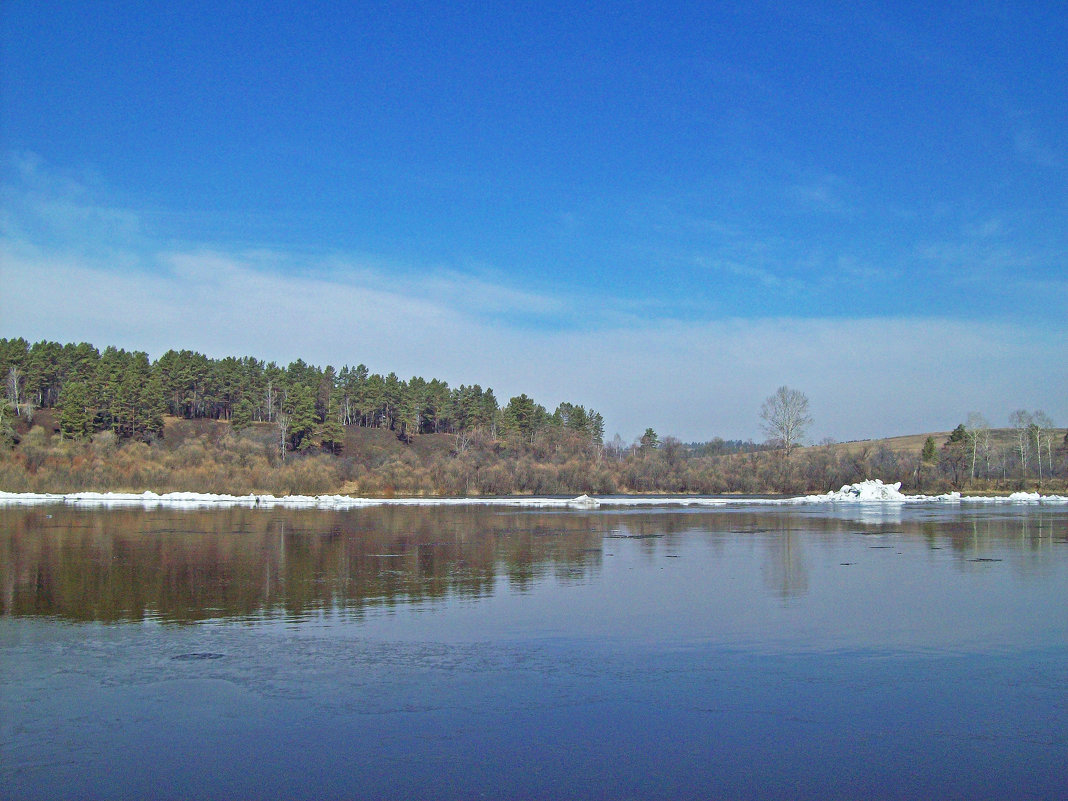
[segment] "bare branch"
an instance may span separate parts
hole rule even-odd
[[[794,449],[804,441],[807,431],[813,420],[809,413],[809,402],[807,397],[800,391],[783,386],[763,402],[760,415],[764,422],[761,427],[771,440],[781,445],[788,459]]]

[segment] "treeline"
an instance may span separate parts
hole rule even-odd
[[[954,488],[969,486],[1001,486],[1013,481],[1033,480],[1040,486],[1044,480],[1065,479],[1065,455],[1068,451],[1068,432],[1056,428],[1052,420],[1042,411],[1015,410],[1009,417],[1010,428],[994,429],[980,413],[972,412],[965,423],[958,424],[939,448],[932,437],[927,438],[920,453],[919,472],[927,471],[941,476]]]
[[[0,490],[29,492],[112,491],[192,491],[226,493],[319,494],[336,493],[374,497],[402,495],[462,496],[523,494],[558,495],[637,493],[749,494],[822,492],[868,478],[901,483],[906,492],[940,493],[955,490],[1007,492],[1022,489],[1065,493],[1068,452],[1061,429],[1052,449],[1052,467],[1046,461],[1041,482],[1033,476],[1034,464],[1024,472],[1008,452],[1002,470],[971,479],[960,461],[962,450],[944,436],[929,460],[918,445],[910,451],[881,445],[826,445],[796,449],[790,458],[771,450],[702,455],[670,436],[655,444],[596,447],[579,434],[562,427],[543,428],[532,440],[514,434],[493,439],[486,435],[427,434],[406,443],[387,429],[348,427],[340,454],[311,449],[283,460],[276,443],[277,425],[264,422],[236,431],[229,421],[166,419],[166,436],[150,443],[135,439],[122,440],[110,429],[89,438],[73,439],[53,433],[52,412],[44,411],[28,429],[21,421],[19,445],[0,449]],[[1012,433],[1003,429],[991,434],[1004,439]]]
[[[169,351],[153,363],[144,353],[87,345],[0,339],[0,441],[0,490],[62,492],[81,490],[251,492],[280,494],[449,495],[666,493],[741,494],[822,492],[869,478],[897,481],[909,492],[1004,491],[1027,489],[1064,493],[1068,474],[1068,435],[1040,411],[1013,413],[1009,428],[995,429],[976,413],[951,433],[904,445],[847,443],[793,448],[719,439],[687,444],[649,429],[632,444],[616,436],[606,444],[602,416],[580,405],[562,403],[551,413],[523,393],[501,407],[491,390],[474,385],[451,388],[444,381],[371,374],[366,367],[320,368],[297,361],[284,368],[247,357],[215,360],[190,351]]]
[[[595,446],[604,442],[603,416],[578,404],[561,403],[552,414],[524,393],[500,406],[492,390],[478,385],[451,387],[443,380],[414,377],[406,381],[394,374],[372,374],[365,365],[320,368],[299,359],[285,367],[246,356],[216,359],[188,350],[170,350],[152,362],[146,353],[107,347],[102,353],[88,343],[29,342],[20,338],[0,340],[0,376],[4,376],[4,408],[0,409],[0,437],[13,435],[11,417],[32,417],[36,409],[56,409],[62,434],[79,439],[110,429],[121,439],[149,441],[163,434],[165,414],[186,419],[226,420],[238,431],[257,422],[273,423],[279,430],[279,453],[320,449],[337,453],[342,446],[344,426],[389,429],[405,439],[427,433],[448,433],[467,438],[479,432],[490,437],[512,434],[532,439],[543,429],[557,426],[579,434]]]

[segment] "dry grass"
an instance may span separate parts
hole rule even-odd
[[[997,465],[972,480],[969,465],[954,467],[941,449],[935,463],[920,463],[920,452],[928,435],[940,446],[948,439],[949,431],[803,448],[788,461],[775,451],[695,457],[667,449],[630,454],[620,460],[606,458],[584,441],[565,434],[547,432],[534,443],[472,438],[462,450],[452,435],[422,435],[408,444],[386,429],[347,429],[343,449],[339,456],[316,451],[289,454],[283,463],[277,451],[277,428],[265,422],[236,433],[226,421],[167,419],[163,437],[151,443],[119,441],[112,432],[100,432],[90,441],[66,441],[51,433],[48,418],[38,418],[16,447],[0,450],[0,490],[37,492],[179,490],[210,492],[293,494],[341,493],[371,496],[429,495],[446,496],[527,494],[692,493],[700,494],[821,492],[870,477],[901,483],[907,491],[944,492],[953,489],[1002,492],[1024,489],[1064,493],[1068,464],[1063,428],[1057,433],[1052,479],[1047,468],[1040,484],[1034,475],[1023,476],[1013,451],[1013,430],[997,429],[991,437]]]
[[[920,454],[928,436],[933,438],[936,448],[940,449],[949,439],[950,431],[906,435],[879,439],[853,441],[834,444],[828,447],[836,454],[853,455],[860,453],[865,449],[876,449],[884,446],[899,454]],[[1012,448],[1015,442],[1015,430],[1010,428],[990,429],[991,447],[995,449]],[[1062,443],[1068,429],[1054,429],[1054,443]]]

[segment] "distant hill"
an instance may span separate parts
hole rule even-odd
[[[951,431],[919,433],[878,439],[860,440],[836,443],[828,446],[814,446],[818,447],[826,447],[838,454],[855,454],[867,449],[873,450],[884,447],[898,454],[917,454],[921,452],[927,438],[932,437],[937,448],[941,449],[950,437]],[[990,428],[990,445],[995,450],[1014,447],[1016,431],[1010,428]],[[1063,443],[1068,428],[1055,428],[1053,438],[1055,443]]]

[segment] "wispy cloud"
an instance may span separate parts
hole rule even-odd
[[[846,187],[842,177],[828,173],[815,176],[805,176],[803,180],[788,186],[785,191],[786,196],[790,198],[798,210],[810,213],[831,214],[838,216],[846,216],[855,213],[853,206],[846,198]]]
[[[588,404],[604,412],[610,428],[631,436],[648,426],[689,438],[758,435],[756,412],[763,397],[783,382],[800,387],[811,396],[820,432],[848,438],[952,426],[975,407],[997,420],[1018,406],[1044,407],[1058,419],[1068,419],[1065,342],[1054,331],[939,319],[736,319],[701,323],[652,318],[640,325],[595,330],[530,330],[486,320],[455,303],[464,279],[438,297],[414,297],[401,287],[378,288],[331,279],[296,277],[261,269],[243,259],[209,251],[161,254],[170,269],[164,272],[120,272],[66,258],[32,258],[4,250],[4,284],[20,289],[2,294],[2,335],[114,344],[158,354],[171,347],[190,347],[213,355],[246,354],[286,362],[298,356],[319,364],[366,363],[374,369],[492,386],[504,397],[526,391],[550,405],[565,399]]]
[[[763,398],[784,382],[808,392],[817,421],[816,432],[842,439],[950,427],[975,408],[997,421],[1017,407],[1044,408],[1059,421],[1068,420],[1068,351],[1062,327],[946,319],[935,315],[814,319],[782,316],[681,319],[650,304],[636,309],[606,290],[580,297],[517,286],[489,267],[475,273],[413,265],[394,271],[387,263],[341,254],[314,257],[276,249],[229,248],[215,244],[184,246],[156,242],[134,213],[128,225],[99,230],[92,194],[66,193],[74,207],[65,226],[13,225],[5,221],[0,238],[0,335],[117,345],[160,354],[169,348],[192,348],[213,355],[252,355],[285,363],[298,357],[319,364],[365,363],[372,369],[492,386],[502,399],[525,391],[550,406],[565,399],[593,406],[606,415],[609,431],[634,437],[648,426],[689,439],[759,436],[757,411]],[[781,278],[746,260],[708,265],[775,288]],[[5,216],[31,222],[34,212],[5,194]],[[927,258],[949,258],[951,250],[934,248]],[[530,315],[548,324],[529,326]]]
[[[917,247],[917,256],[942,275],[947,282],[961,287],[1015,287],[1024,291],[1041,290],[1044,300],[1068,299],[1068,275],[1063,271],[1068,263],[1068,250],[1055,243],[1044,244],[1040,242],[1021,243],[1018,238],[1006,235],[1004,223],[998,219],[989,219],[978,223],[966,225],[961,236],[957,238],[923,243]]]
[[[775,273],[770,270],[747,263],[729,259],[696,257],[695,261],[713,274],[725,274],[755,282],[769,290],[780,291],[795,286],[796,282]]]
[[[134,211],[104,204],[92,195],[95,177],[88,173],[75,176],[51,170],[39,156],[31,153],[6,153],[0,162],[0,197],[2,212],[0,216],[0,231],[4,236],[56,240],[82,240],[89,231],[99,242],[128,240],[140,234],[140,218]]]
[[[1004,142],[1018,161],[1027,165],[1040,167],[1054,171],[1062,176],[1068,162],[1063,149],[1063,135],[1057,136],[1050,127],[1039,124],[1034,110],[1029,103],[1021,99],[1013,87],[1003,85],[997,80],[988,87],[989,98],[988,103],[1001,122]],[[1061,142],[1060,150],[1054,143],[1058,138]]]
[[[851,255],[842,254],[837,257],[835,265],[835,274],[838,280],[850,282],[863,282],[875,285],[886,285],[890,282],[898,281],[901,277],[900,269],[883,265],[877,265],[857,258]]]
[[[1021,122],[1016,125],[1013,131],[1013,144],[1017,155],[1024,162],[1038,166],[1049,168],[1062,168],[1066,165],[1064,158],[1045,142],[1031,125]]]

